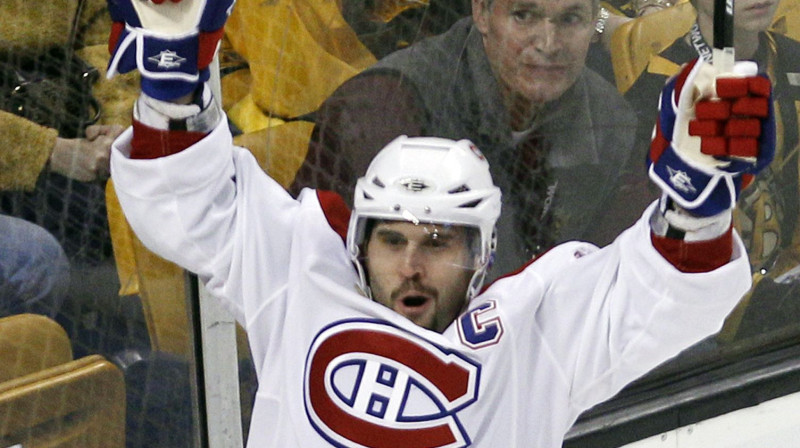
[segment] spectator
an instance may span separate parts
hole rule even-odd
[[[0,132],[4,137],[3,147],[0,151],[0,191],[6,193],[14,191],[33,191],[43,172],[51,171],[68,178],[84,182],[107,178],[109,173],[110,142],[122,131],[121,125],[109,126],[95,125],[86,129],[86,138],[60,138],[56,129],[41,126],[26,119],[4,111],[0,111]],[[22,312],[35,312],[56,318],[68,291],[70,267],[61,244],[45,229],[21,219],[0,214],[0,251],[3,255],[0,261],[0,313],[4,315]]]
[[[672,0],[612,0],[610,1],[600,1],[601,7],[595,22],[596,36],[590,47],[587,58],[587,66],[602,76],[612,84],[617,84],[611,58],[612,44],[612,37],[616,29],[634,18],[661,11],[674,5]]]
[[[689,0],[680,0],[676,1],[670,0],[600,0],[601,8],[608,10],[610,14],[630,18],[638,17],[660,11],[672,6],[676,3]]]
[[[56,130],[42,126],[7,112],[0,111],[0,132],[5,137],[3,149],[0,153],[0,190],[34,190],[39,175],[47,169],[76,180],[86,182],[107,178],[110,144],[123,128],[119,125],[113,126],[94,125],[87,128],[85,138],[60,138]]]
[[[34,7],[17,2],[1,2],[0,14],[10,18],[1,33],[0,51],[4,73],[19,69],[32,83],[25,85],[24,110],[34,111],[16,116],[9,112],[20,113],[18,108],[3,103],[4,111],[0,111],[0,131],[4,136],[8,151],[1,158],[15,157],[16,170],[0,173],[0,211],[37,223],[54,235],[71,261],[93,266],[111,257],[111,245],[108,234],[103,183],[108,176],[108,161],[111,140],[130,122],[130,96],[126,97],[123,79],[111,83],[99,79],[108,60],[106,45],[98,42],[98,30],[107,36],[110,25],[105,0],[68,0],[57,5],[42,1]],[[64,67],[69,67],[70,79],[66,81],[54,73]],[[120,107],[119,97],[125,97],[124,105]],[[43,81],[37,81],[42,73],[46,74]],[[17,84],[4,86],[12,90]]]
[[[374,66],[344,83],[317,111],[309,151],[290,191],[296,194],[304,186],[335,190],[350,201],[355,180],[378,150],[399,134],[470,139],[480,146],[491,163],[493,175],[507,198],[499,226],[500,256],[492,272],[501,275],[556,242],[577,238],[604,244],[635,218],[613,210],[610,204],[626,176],[629,163],[639,166],[643,156],[631,155],[635,117],[616,89],[584,66],[587,51],[594,34],[594,20],[599,4],[593,0],[544,1],[519,5],[509,0],[474,0],[472,17],[461,19],[444,34],[420,42],[388,56]]]
[[[63,250],[54,237],[41,227],[20,219],[0,214],[0,300],[0,316],[24,313],[34,313],[46,315],[52,318],[57,316],[68,291],[70,268]]]
[[[111,143],[121,130],[121,126],[92,126],[87,128],[87,138],[67,139],[58,137],[56,130],[43,127],[15,115],[0,111],[0,132],[6,137],[0,153],[0,191],[7,193],[18,190],[33,190],[41,173],[50,170],[72,179],[87,181],[108,177],[110,148]],[[28,312],[34,312],[56,318],[67,295],[70,282],[70,266],[60,242],[49,232],[36,224],[0,213],[0,315]]]
[[[59,292],[46,308],[59,311],[58,320],[71,336],[75,353],[111,353],[105,349],[123,338],[100,338],[99,332],[108,330],[120,320],[108,304],[116,304],[119,282],[112,269],[111,248],[105,208],[105,182],[108,178],[110,147],[113,140],[130,121],[130,92],[122,105],[128,81],[138,90],[138,77],[128,76],[109,82],[100,77],[108,63],[107,38],[110,21],[104,0],[66,0],[58,2],[0,2],[0,15],[7,18],[0,32],[0,69],[5,73],[22,68],[24,74],[48,73],[55,77],[43,80],[40,86],[25,85],[25,92],[49,92],[50,87],[75,86],[61,82],[50,69],[58,65],[43,55],[61,56],[74,51],[74,58],[59,58],[60,66],[67,67],[66,60],[87,71],[76,71],[76,78],[88,73],[86,84],[100,104],[100,116],[95,124],[87,126],[82,117],[57,114],[16,115],[19,109],[0,110],[0,133],[3,137],[3,147],[0,151],[0,212],[19,227],[27,225],[9,217],[21,218],[42,228],[37,230],[21,230],[15,234],[30,237],[28,241],[16,241],[10,232],[0,232],[0,246],[19,249],[21,256],[3,258],[5,273],[15,272],[16,292],[25,284]],[[60,88],[61,98],[72,100],[72,89]],[[25,105],[35,105],[40,96],[26,96]],[[100,44],[95,33],[101,28],[106,37]],[[69,262],[68,270],[61,269],[63,255]],[[40,269],[25,269],[21,267],[35,262]],[[72,276],[72,281],[57,280],[60,274]],[[19,65],[14,63],[33,60],[38,65]],[[22,283],[20,274],[27,273],[30,281]],[[55,275],[49,282],[44,279],[46,272]],[[52,285],[69,285],[68,292]],[[11,90],[16,84],[5,84]],[[49,260],[42,254],[53,254]],[[59,246],[45,249],[39,246]],[[62,120],[71,124],[64,127]]]
[[[620,6],[620,9],[614,8],[602,1],[595,22],[595,34],[587,54],[586,65],[605,79],[612,84],[616,83],[615,76],[611,59],[611,37],[617,28],[631,19],[622,12],[627,10]],[[623,6],[628,6],[631,4],[627,3]]]

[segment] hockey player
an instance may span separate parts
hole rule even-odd
[[[112,37],[112,71],[140,70],[143,93],[136,103],[133,126],[114,143],[111,171],[122,206],[135,231],[149,248],[194,272],[228,306],[246,328],[260,381],[247,444],[252,447],[557,447],[580,412],[612,396],[626,384],[715,331],[750,284],[748,258],[731,226],[731,211],[742,182],[770,162],[774,145],[769,82],[740,64],[738,77],[723,81],[707,63],[689,66],[665,88],[659,128],[650,156],[651,176],[665,193],[636,224],[603,250],[579,241],[557,246],[527,265],[481,290],[482,278],[492,259],[494,226],[500,211],[500,196],[479,150],[467,141],[399,137],[378,154],[357,186],[352,215],[334,194],[306,189],[296,200],[266,175],[247,151],[233,146],[226,121],[204,84],[204,59],[231,5],[231,0],[164,2],[110,0],[118,33]],[[716,93],[727,99],[695,103],[699,86],[701,99]],[[721,113],[719,105],[733,103],[736,117]],[[713,135],[726,126],[741,137]],[[714,119],[703,117],[710,104]],[[687,127],[703,135],[690,138]]]

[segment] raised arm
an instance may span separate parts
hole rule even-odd
[[[286,263],[252,266],[263,271],[255,273],[235,268],[236,261],[257,251],[266,263],[268,254],[283,260],[289,251],[293,212],[299,206],[280,186],[266,175],[247,151],[233,146],[227,122],[204,81],[207,77],[203,54],[213,54],[224,19],[230,11],[232,1],[194,0],[159,2],[132,0],[110,0],[116,30],[111,39],[112,58],[110,71],[140,70],[142,77],[142,93],[135,103],[132,127],[116,140],[112,153],[111,169],[120,203],[134,231],[151,250],[197,274],[216,296],[231,299],[240,321],[247,313],[247,304],[241,293],[241,277],[258,275],[259,287],[276,288],[286,277]]]
[[[661,200],[633,227],[599,255],[583,256],[576,249],[574,259],[564,264],[551,277],[563,279],[547,286],[548,292],[535,324],[548,344],[561,370],[576,409],[584,409],[613,395],[625,385],[695,343],[719,330],[725,318],[750,286],[751,278],[746,252],[731,224],[731,214],[742,186],[772,160],[774,149],[774,116],[770,108],[770,83],[745,65],[737,67],[737,73],[717,75],[701,62],[688,66],[664,88],[649,160],[649,176],[664,191]],[[597,281],[589,296],[581,286],[581,281]],[[542,259],[546,266],[547,253]]]

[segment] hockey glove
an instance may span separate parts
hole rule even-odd
[[[696,216],[712,216],[733,208],[741,189],[747,186],[755,175],[773,160],[775,149],[775,125],[771,94],[771,84],[768,78],[757,74],[757,65],[752,62],[737,62],[732,73],[719,75],[711,65],[700,60],[696,60],[684,67],[678,75],[668,81],[661,94],[658,117],[648,158],[649,176],[677,205]]]
[[[193,92],[195,88],[209,78],[208,66],[212,61],[223,33],[223,28],[236,0],[107,0],[113,24],[109,40],[109,51],[112,55],[106,76],[110,79],[118,73],[126,73],[137,68],[142,76],[142,91],[149,96],[161,100],[171,100]]]

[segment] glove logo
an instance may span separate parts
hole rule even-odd
[[[148,60],[154,63],[156,63],[159,68],[166,69],[171,69],[175,68],[180,67],[182,63],[186,61],[186,58],[180,57],[175,51],[167,50],[163,50],[157,55],[149,57]]]
[[[692,184],[692,179],[686,172],[681,170],[677,170],[667,166],[669,178],[670,183],[678,190],[682,191],[686,193],[696,193],[696,188]]]
[[[304,402],[309,421],[321,436],[333,445],[341,448],[360,447],[465,447],[471,445],[471,440],[459,421],[457,413],[477,401],[480,366],[457,353],[426,341],[386,322],[369,320],[352,320],[333,323],[319,333],[312,344],[307,357],[304,382]]]

